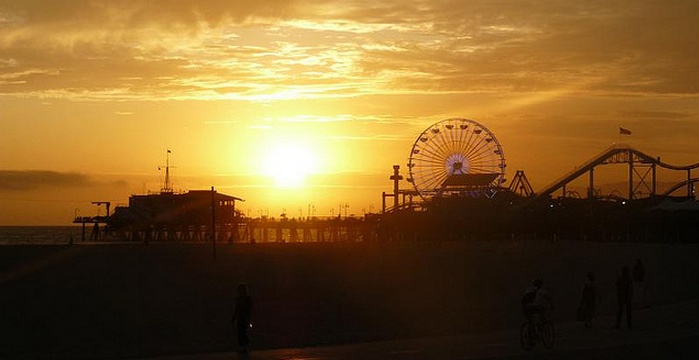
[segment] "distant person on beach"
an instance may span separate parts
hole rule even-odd
[[[243,353],[247,353],[249,349],[249,330],[252,325],[251,324],[252,300],[249,294],[247,284],[241,282],[238,286],[238,296],[236,299],[234,312],[232,322],[236,328],[238,344],[238,352]]]
[[[580,307],[582,318],[581,320],[584,321],[585,327],[592,327],[592,320],[595,314],[598,295],[595,283],[595,277],[593,272],[589,272],[586,277],[582,293],[582,297]]]
[[[633,285],[634,291],[633,301],[634,305],[638,307],[642,307],[646,306],[645,291],[644,283],[645,277],[645,268],[641,260],[637,258],[634,263],[632,270]]]
[[[632,308],[633,284],[628,266],[623,266],[621,274],[616,281],[618,304],[618,310],[616,320],[616,328],[620,329],[622,317],[624,312],[626,313],[627,325],[628,329],[632,328]]]
[[[539,315],[543,320],[547,311],[553,309],[553,303],[552,298],[548,292],[543,287],[543,282],[539,279],[534,279],[531,283],[525,290],[521,300],[522,309],[525,317],[530,322],[535,315]]]

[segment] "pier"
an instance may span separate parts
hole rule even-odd
[[[106,216],[99,215],[99,210],[97,216],[75,216],[73,223],[78,224],[82,224],[81,239],[84,243],[86,239],[86,230],[87,224],[92,224],[91,227],[90,241],[100,241],[109,233],[109,229],[108,225],[110,213],[111,202],[103,201],[96,201],[91,203],[98,206],[98,210],[101,205],[105,205],[106,211]],[[100,224],[104,224],[103,228],[100,228]]]
[[[225,224],[218,224],[212,229],[211,225],[154,225],[140,226],[136,225],[114,226],[108,227],[109,218],[105,216],[83,217],[76,217],[74,223],[83,223],[83,241],[85,240],[87,224],[93,224],[89,240],[94,241],[109,240],[155,242],[210,242],[213,232],[216,243],[288,243],[311,242],[339,242],[378,241],[378,218],[371,213],[362,218],[352,217],[341,218],[337,217],[317,217],[302,219],[238,218],[233,222]]]

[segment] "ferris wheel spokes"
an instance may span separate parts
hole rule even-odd
[[[418,193],[424,198],[429,198],[445,192],[468,193],[474,193],[473,185],[481,189],[487,188],[491,189],[500,186],[504,180],[505,162],[501,147],[494,135],[485,127],[473,120],[457,118],[451,118],[435,123],[422,132],[415,142],[411,150],[408,166],[410,174],[409,178]]]

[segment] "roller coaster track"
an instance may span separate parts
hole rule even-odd
[[[539,197],[548,196],[584,174],[588,172],[593,171],[596,166],[607,164],[642,164],[650,166],[658,166],[672,170],[689,171],[693,169],[699,168],[699,162],[689,165],[682,166],[672,165],[661,161],[659,157],[657,158],[650,156],[625,144],[616,144],[603,151],[593,158],[544,188],[535,195]],[[691,183],[699,182],[699,178],[689,179],[674,186],[663,195],[667,195],[678,189]]]
[[[699,178],[693,178],[686,180],[674,185],[661,194],[663,196],[668,196],[679,189],[686,186],[690,184],[693,184],[699,182]]]

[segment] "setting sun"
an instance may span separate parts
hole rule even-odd
[[[296,142],[291,142],[284,141],[276,143],[272,143],[262,151],[263,155],[261,162],[260,172],[272,179],[277,187],[290,188],[294,188],[303,187],[306,177],[317,170],[317,159],[315,155],[307,145]]]

